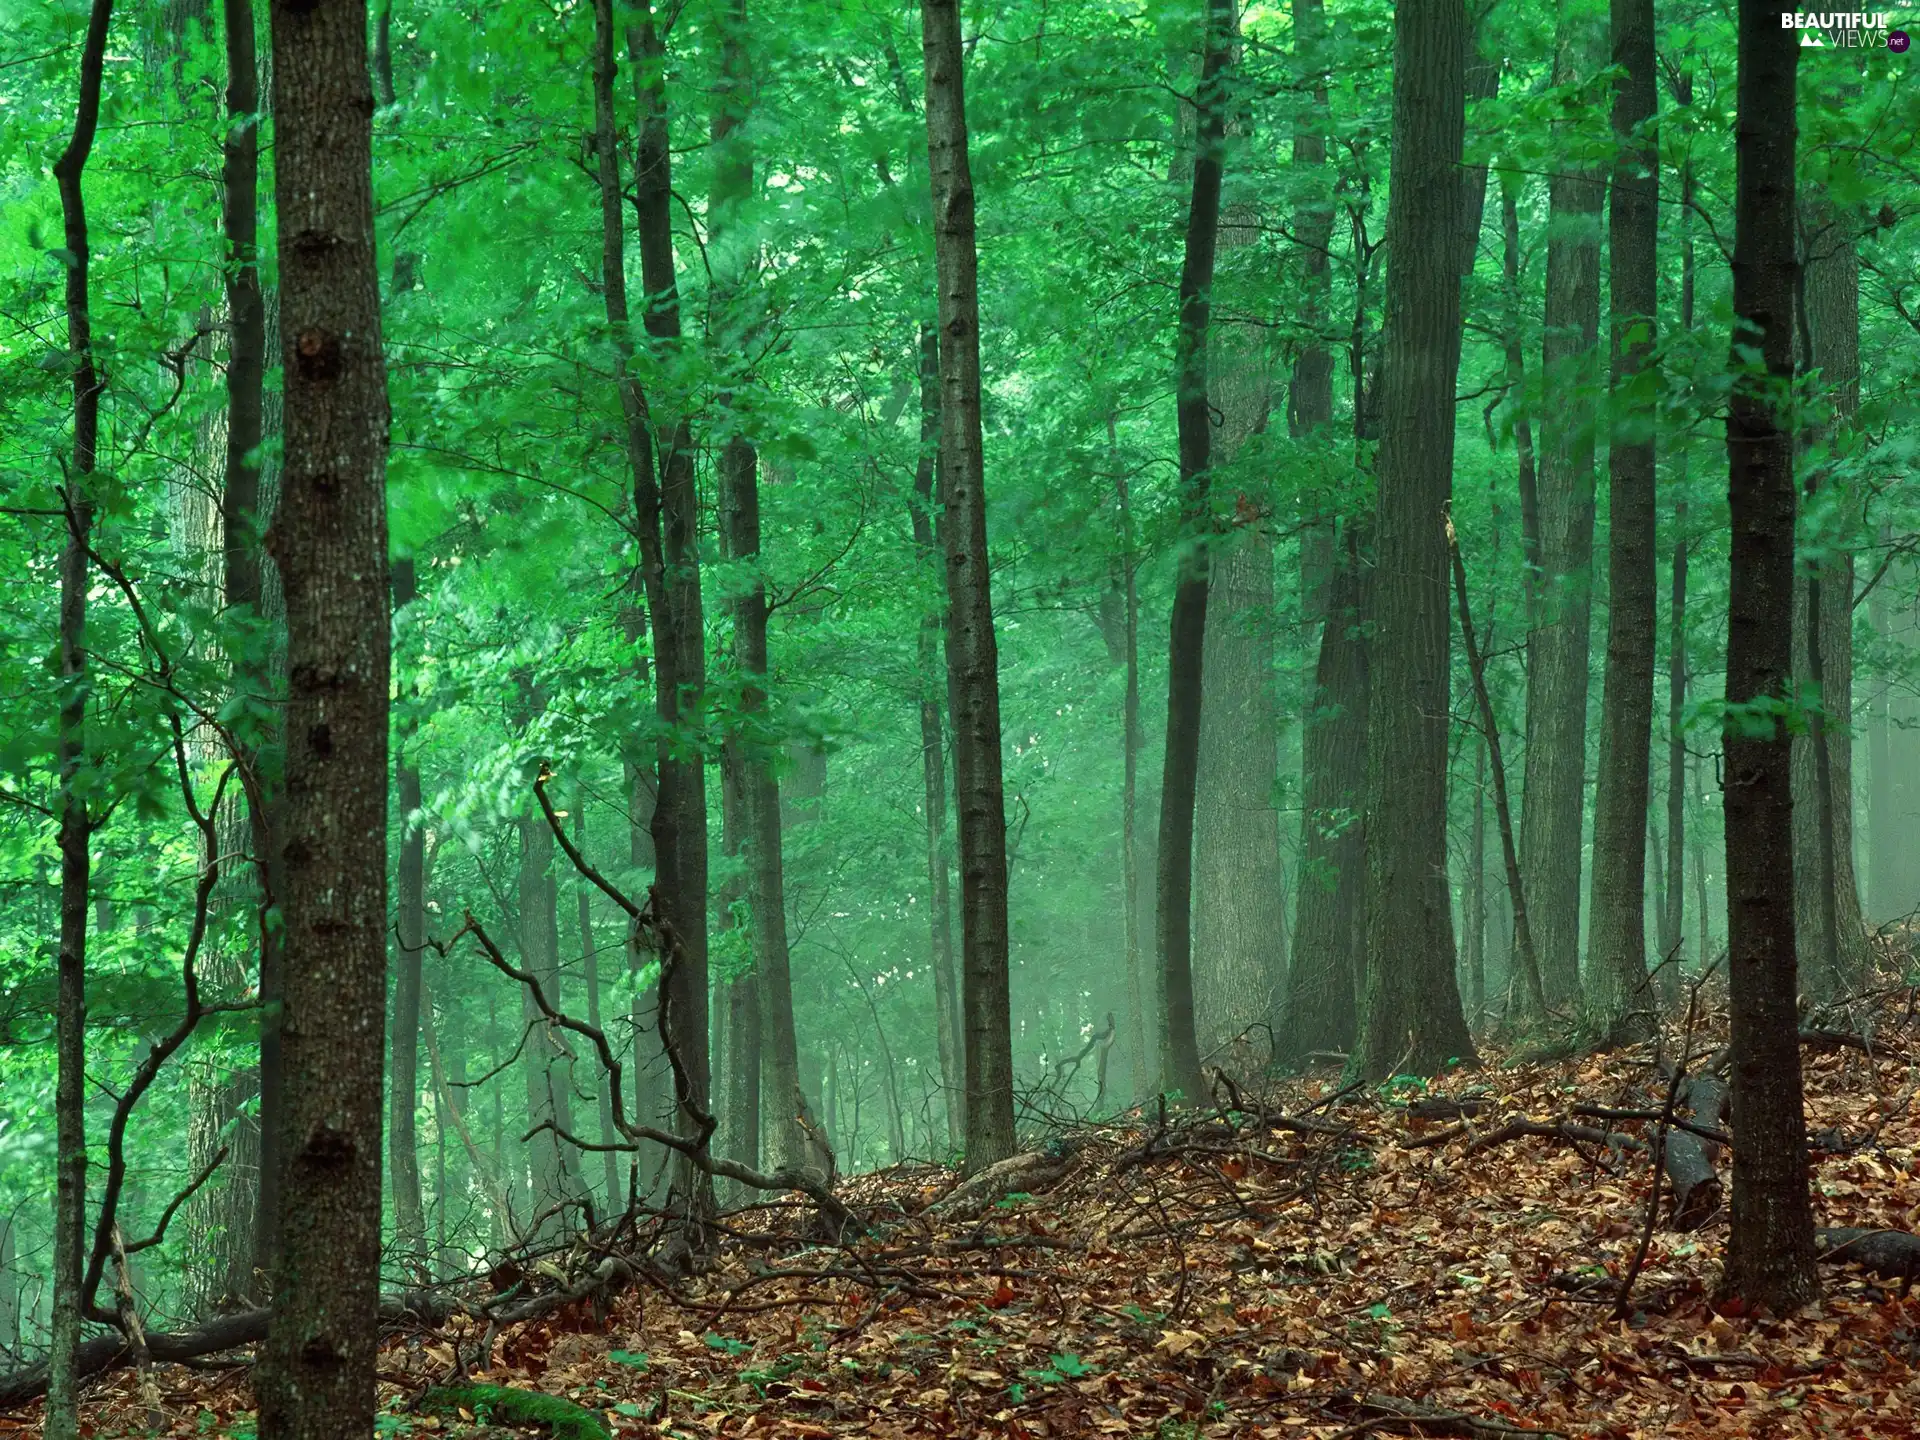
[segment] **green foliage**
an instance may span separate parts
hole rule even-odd
[[[482,1423],[543,1427],[552,1440],[612,1440],[605,1422],[591,1411],[565,1398],[517,1388],[483,1384],[435,1387],[423,1393],[415,1407],[417,1412],[459,1419],[462,1410]]]

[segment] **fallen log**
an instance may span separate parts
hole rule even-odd
[[[1902,1280],[1907,1289],[1920,1274],[1920,1236],[1903,1230],[1836,1227],[1816,1230],[1816,1244],[1819,1260],[1825,1263],[1853,1263],[1882,1278]]]
[[[1023,1153],[992,1165],[966,1181],[929,1207],[929,1212],[951,1220],[974,1219],[1011,1194],[1031,1193],[1047,1189],[1063,1178],[1074,1163],[1073,1152],[1064,1149],[1059,1155],[1042,1151]]]
[[[174,1333],[149,1333],[146,1337],[147,1356],[155,1362],[176,1362],[194,1359],[265,1340],[269,1311],[262,1307],[219,1317],[196,1329]],[[86,1340],[78,1347],[75,1366],[80,1379],[87,1379],[132,1363],[135,1355],[125,1336],[110,1334]],[[47,1366],[44,1361],[0,1378],[0,1411],[15,1408],[43,1394],[47,1385]]]
[[[1721,1184],[1708,1143],[1689,1131],[1674,1129],[1668,1131],[1664,1147],[1663,1164],[1673,1198],[1669,1222],[1672,1228],[1679,1230],[1696,1230],[1720,1209],[1722,1198]]]
[[[145,1334],[146,1358],[155,1363],[186,1364],[265,1340],[269,1311],[264,1307],[219,1316],[192,1330]],[[453,1299],[435,1291],[415,1290],[382,1302],[379,1313],[382,1323],[443,1324],[459,1306]],[[76,1370],[82,1381],[131,1365],[137,1356],[124,1334],[107,1333],[83,1341],[76,1352]],[[47,1364],[43,1361],[0,1376],[0,1413],[18,1407],[44,1394],[47,1384]]]

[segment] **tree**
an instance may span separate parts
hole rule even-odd
[[[93,0],[81,55],[79,91],[71,137],[54,166],[63,216],[67,347],[72,399],[71,461],[60,494],[64,536],[59,562],[57,798],[56,807],[60,861],[59,931],[56,988],[55,1194],[48,1397],[44,1432],[61,1440],[78,1435],[78,1378],[76,1364],[83,1305],[82,1269],[86,1211],[86,975],[93,819],[87,796],[89,677],[86,625],[101,390],[105,384],[95,358],[89,285],[90,244],[83,181],[98,125],[111,0]]]
[[[1409,0],[1395,8],[1392,163],[1377,476],[1376,551],[1368,740],[1366,933],[1369,964],[1365,1006],[1352,1065],[1358,1075],[1379,1080],[1399,1070],[1426,1076],[1474,1055],[1454,976],[1455,952],[1446,861],[1449,686],[1449,557],[1443,518],[1451,496],[1454,443],[1453,397],[1461,345],[1459,264],[1455,246],[1417,243],[1410,237],[1457,234],[1461,197],[1468,29],[1466,9],[1455,0]]]
[[[946,728],[942,713],[946,679],[939,657],[942,628],[938,607],[930,607],[918,626],[916,668],[920,691],[918,707],[929,891],[928,921],[935,990],[936,1045],[943,1087],[949,1149],[960,1150],[965,1136],[965,1039],[952,951],[950,856],[946,767]],[[919,333],[917,375],[920,404],[920,443],[915,465],[911,521],[916,557],[923,571],[938,579],[940,573],[934,529],[934,489],[940,433],[940,373],[937,330],[923,324]]]
[[[1521,859],[1548,1004],[1561,1006],[1579,990],[1580,891],[1590,657],[1591,579],[1595,497],[1594,446],[1601,218],[1607,183],[1584,150],[1585,138],[1568,124],[1550,186],[1542,377],[1544,393],[1554,398],[1542,412],[1537,488],[1540,577],[1539,615],[1528,636],[1527,740],[1522,814]],[[1564,87],[1585,84],[1604,67],[1602,28],[1590,0],[1577,0],[1559,12],[1553,83]]]
[[[1804,1305],[1818,1294],[1798,1038],[1790,737],[1782,717],[1791,667],[1796,496],[1789,410],[1794,358],[1797,35],[1757,6],[1740,10],[1737,109],[1738,168],[1733,269],[1733,386],[1727,420],[1732,538],[1725,727],[1723,734],[1734,1153],[1730,1231],[1720,1293],[1780,1312]]]
[[[285,396],[284,479],[267,542],[285,588],[288,638],[282,913],[288,947],[282,1030],[286,1084],[281,1124],[272,1315],[257,1377],[263,1437],[363,1436],[372,1425],[381,1221],[381,1126],[386,972],[389,673],[388,557],[385,500],[388,401],[381,333],[371,168],[371,96],[365,0],[311,6],[302,0],[274,0],[271,9],[278,240]]]
[[[922,0],[925,103],[937,278],[941,399],[937,478],[941,503],[940,538],[946,559],[948,607],[946,647],[953,729],[961,879],[963,1012],[966,1037],[966,1166],[973,1171],[1009,1156],[1014,1149],[1007,912],[1007,872],[997,645],[993,621],[981,421],[981,377],[974,192],[969,163],[958,0]]]
[[[1209,583],[1210,476],[1213,419],[1209,388],[1212,289],[1219,235],[1228,83],[1234,12],[1223,0],[1207,0],[1202,67],[1194,102],[1196,117],[1190,202],[1185,230],[1176,361],[1176,409],[1181,500],[1181,548],[1170,624],[1167,721],[1157,853],[1156,925],[1163,998],[1162,1085],[1199,1104],[1207,1094],[1198,1052],[1191,957],[1195,804],[1202,712],[1202,685]]]
[[[396,878],[398,894],[395,933],[395,977],[391,1043],[389,1157],[398,1242],[416,1274],[427,1275],[426,1236],[415,1114],[419,1096],[418,1064],[425,927],[425,868],[426,832],[420,770],[405,750],[411,724],[401,725],[394,760],[395,799],[401,828]],[[398,631],[404,609],[417,599],[415,560],[410,556],[392,562],[393,613]]]
[[[1860,395],[1859,316],[1860,271],[1851,217],[1818,189],[1804,206],[1799,333],[1805,364],[1818,372],[1830,407],[1830,422],[1809,429],[1803,486],[1810,510],[1824,518],[1813,541],[1817,551],[1796,594],[1794,669],[1810,706],[1809,724],[1793,740],[1797,953],[1806,960],[1809,985],[1825,995],[1844,993],[1865,981],[1872,963],[1855,866],[1852,764],[1855,564],[1850,545],[1864,517],[1841,466]]]
[[[1609,451],[1610,516],[1608,629],[1595,809],[1590,932],[1586,993],[1593,1028],[1610,1042],[1643,1038],[1658,1019],[1647,988],[1645,952],[1648,814],[1657,618],[1657,518],[1652,354],[1657,295],[1658,173],[1653,0],[1611,0],[1614,65],[1623,72],[1614,89],[1613,126],[1621,147],[1612,178],[1610,219],[1613,430]]]

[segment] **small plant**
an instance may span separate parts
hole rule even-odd
[[[712,1349],[736,1356],[750,1353],[753,1347],[747,1343],[709,1331],[703,1338],[704,1343]]]

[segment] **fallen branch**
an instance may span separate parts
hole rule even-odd
[[[1815,1232],[1819,1260],[1825,1263],[1853,1263],[1880,1277],[1904,1281],[1903,1294],[1920,1275],[1920,1237],[1906,1231],[1889,1229],[1823,1228]]]
[[[1461,1411],[1440,1409],[1378,1393],[1373,1393],[1357,1399],[1356,1403],[1362,1410],[1374,1412],[1377,1417],[1368,1422],[1368,1428],[1395,1422],[1415,1426],[1420,1433],[1465,1437],[1469,1440],[1501,1440],[1505,1437],[1522,1436],[1556,1436],[1565,1433],[1475,1416]]]

